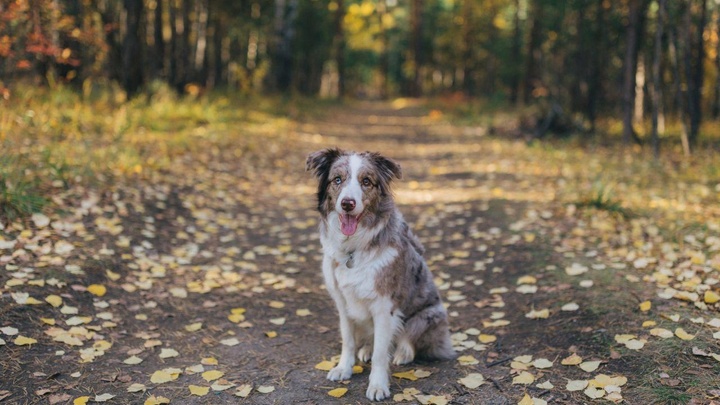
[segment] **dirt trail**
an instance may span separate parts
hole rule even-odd
[[[60,280],[61,285],[19,289],[41,300],[48,294],[60,294],[65,304],[77,308],[79,316],[90,316],[83,347],[70,346],[52,340],[40,318],[51,318],[67,330],[70,316],[50,306],[17,305],[7,288],[3,292],[0,326],[13,326],[39,342],[29,347],[10,344],[15,336],[3,336],[0,389],[11,392],[5,403],[47,403],[52,396],[62,404],[84,395],[113,394],[109,403],[140,404],[152,394],[182,404],[216,404],[220,403],[281,404],[368,403],[364,396],[370,366],[346,383],[331,383],[315,365],[340,353],[340,343],[334,306],[322,286],[313,179],[303,169],[307,153],[325,147],[378,151],[401,162],[405,176],[395,187],[399,206],[425,245],[427,259],[449,307],[452,328],[462,356],[472,356],[477,364],[464,365],[457,361],[413,364],[393,368],[393,372],[422,369],[433,373],[416,381],[391,378],[392,395],[411,389],[461,404],[516,404],[526,393],[553,403],[579,403],[589,400],[580,392],[565,391],[566,380],[593,377],[576,367],[560,366],[560,360],[575,352],[587,360],[602,360],[601,372],[629,376],[652,365],[630,355],[612,358],[614,331],[638,320],[631,310],[616,313],[614,308],[634,308],[642,292],[614,287],[601,293],[613,306],[597,306],[595,289],[583,288],[561,271],[573,261],[587,263],[587,257],[571,258],[564,243],[564,208],[554,201],[553,176],[528,169],[512,149],[525,147],[486,137],[482,128],[452,126],[419,105],[397,108],[385,103],[362,103],[347,107],[334,107],[322,118],[291,123],[288,133],[250,139],[234,148],[212,151],[210,160],[196,161],[193,154],[181,157],[171,171],[142,184],[120,185],[114,193],[87,197],[86,214],[74,216],[87,231],[53,235],[55,241],[65,238],[76,247],[59,262],[38,266],[38,254],[6,263],[7,274],[25,266],[38,267],[39,278]],[[513,384],[512,359],[523,354],[551,360],[554,366],[544,369],[527,366],[536,381],[531,384]],[[201,369],[222,371],[220,384],[236,386],[202,396],[190,396],[189,385],[209,387],[198,366],[204,358],[215,358]],[[112,344],[90,362],[79,363],[81,352],[101,340]],[[487,383],[471,390],[457,381],[470,373],[482,373]],[[154,372],[174,366],[175,380],[162,383],[150,382]],[[591,276],[598,288],[604,283],[616,286],[617,274]],[[97,298],[83,289],[93,283],[107,286],[107,294]],[[548,308],[552,316],[547,319],[528,319],[526,313]],[[239,385],[252,384],[252,393],[244,399],[234,395]],[[333,399],[327,392],[341,386],[349,389],[342,399]],[[580,303],[580,311],[560,311],[563,304]],[[123,362],[133,354],[144,361],[130,366]],[[146,391],[128,393],[131,384],[144,384]],[[162,349],[173,349],[178,355],[161,359]],[[79,267],[85,274],[76,276],[66,265]],[[535,387],[548,379],[556,388]],[[494,336],[481,344],[477,333]],[[518,292],[518,280],[525,275],[525,286]],[[273,387],[270,393],[257,392],[260,387]]]

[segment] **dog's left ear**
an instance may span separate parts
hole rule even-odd
[[[320,178],[329,171],[334,161],[344,153],[343,151],[337,148],[332,148],[313,152],[307,157],[306,164],[306,171],[312,171],[315,176]]]
[[[398,179],[402,179],[402,171],[400,165],[394,161],[383,156],[377,153],[373,153],[371,156],[374,163],[378,169],[380,174],[386,181],[390,181],[393,177]]]

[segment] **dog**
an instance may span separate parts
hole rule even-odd
[[[339,315],[342,346],[339,364],[328,372],[327,379],[334,381],[346,380],[351,377],[356,355],[361,362],[371,361],[371,371],[366,395],[369,400],[379,401],[389,397],[389,371],[392,351],[392,361],[396,366],[412,362],[416,356],[429,359],[444,360],[455,358],[455,353],[451,343],[447,313],[427,265],[422,256],[425,250],[395,205],[390,186],[392,181],[402,177],[400,164],[377,153],[366,152],[356,153],[335,148],[314,152],[307,157],[306,168],[318,178],[317,207],[321,217],[319,229],[323,253],[322,271],[326,287],[336,305]]]

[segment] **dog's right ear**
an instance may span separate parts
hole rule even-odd
[[[316,177],[321,178],[329,172],[332,165],[344,152],[337,148],[330,148],[328,149],[322,150],[311,153],[307,158],[306,165],[306,171],[312,171]]]

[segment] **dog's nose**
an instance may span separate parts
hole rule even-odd
[[[349,212],[355,209],[356,203],[355,199],[346,198],[341,201],[341,206],[344,211]]]

